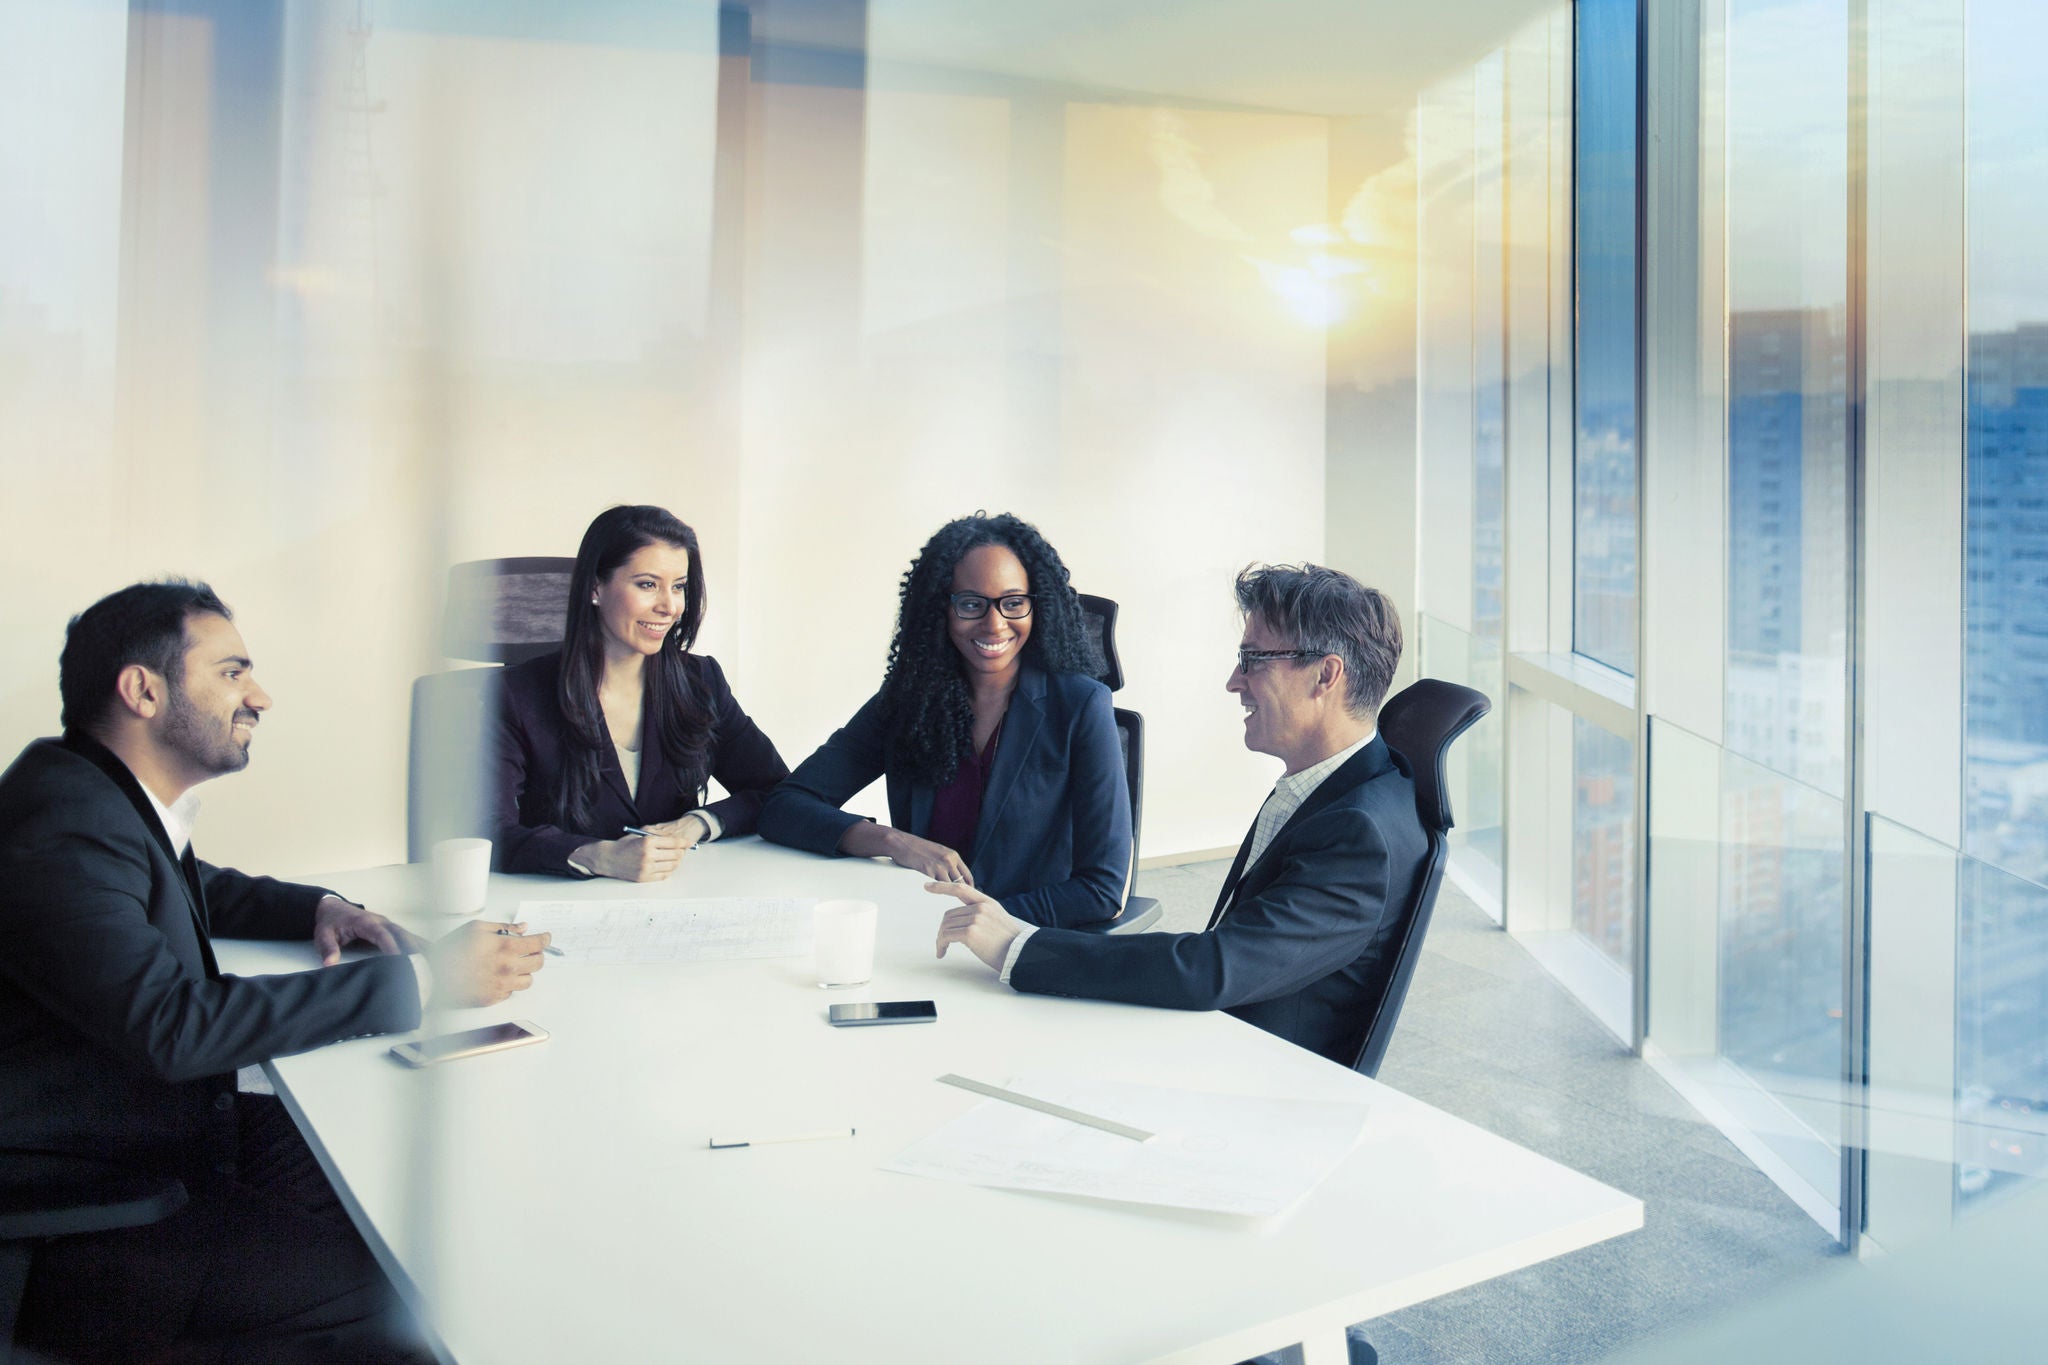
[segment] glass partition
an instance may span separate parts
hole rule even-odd
[[[1508,781],[1517,821],[1509,826],[1508,881],[1511,904],[1507,925],[1520,943],[1624,1046],[1634,1037],[1634,928],[1636,872],[1634,744],[1517,681],[1510,682],[1507,707],[1514,745]]]
[[[1839,1222],[1842,1137],[1844,813],[1842,802],[1653,716],[1650,753],[1651,1013],[1648,1037],[1683,1089],[1832,1233]]]
[[[2048,1009],[2048,887],[1973,858],[1962,858],[1959,868],[1955,999],[1957,1125],[1955,1186],[1958,1203],[1965,1206],[2021,1181],[2039,1181],[2048,1171]]]
[[[2041,1027],[2048,1004],[2048,887],[2005,871],[1880,815],[1870,816],[1871,1064],[1872,1235],[1890,1245],[1947,1231],[1951,1215],[2048,1175],[2048,1044]]]

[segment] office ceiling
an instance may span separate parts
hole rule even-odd
[[[1519,27],[1545,14],[1568,9],[1563,0],[1103,0],[868,0],[869,60],[1000,74],[1023,79],[1331,116],[1363,115],[1408,108],[1421,88],[1503,44]]]

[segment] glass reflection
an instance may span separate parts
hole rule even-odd
[[[1966,1203],[2041,1167],[2040,1118],[2048,1109],[2048,731],[2048,284],[2039,265],[2039,221],[2048,204],[2048,162],[2038,136],[2048,105],[2037,71],[2039,46],[2048,40],[2048,13],[2028,0],[1974,0],[1967,13],[1966,182],[1969,203],[1967,313],[1972,325],[1966,356],[1965,811],[1957,979],[1958,1199]]]
[[[1831,0],[1731,0],[1727,11],[1728,533],[1726,712],[1721,804],[1719,1052],[1795,1113],[1801,1096],[1832,1085],[1841,1074],[1845,834],[1843,805],[1847,595],[1846,418],[1848,8]],[[1833,1198],[1836,1132],[1821,1120],[1820,1144],[1764,1134],[1824,1197]]]
[[[1632,906],[1634,887],[1635,802],[1634,745],[1577,716],[1573,717],[1574,794],[1573,807],[1573,929],[1623,970],[1633,972]]]
[[[1721,903],[1721,1035],[1723,1056],[1756,1072],[1791,1078],[1835,1078],[1841,1070],[1842,964],[1839,919],[1843,896],[1843,811],[1840,801],[1731,756],[1724,762]]]

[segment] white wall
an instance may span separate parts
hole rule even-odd
[[[276,704],[248,772],[208,787],[201,846],[217,860],[284,869],[374,863],[403,857],[407,687],[432,667],[445,563],[490,555],[571,553],[588,517],[617,500],[662,502],[699,528],[713,597],[704,643],[793,762],[878,683],[900,572],[941,521],[979,507],[1026,515],[1060,547],[1080,587],[1122,600],[1127,704],[1149,720],[1146,855],[1235,845],[1277,765],[1242,749],[1237,706],[1222,690],[1238,631],[1228,579],[1245,561],[1323,556],[1325,327],[1298,232],[1330,216],[1328,122],[1316,117],[988,90],[754,84],[740,135],[715,146],[712,13],[605,19],[559,42],[380,28],[366,48],[367,88],[354,83],[344,4],[294,6],[285,22],[275,156],[243,157],[212,77],[223,39],[201,20],[138,17],[133,52],[115,16],[59,51],[34,32],[82,116],[60,122],[69,155],[30,163],[0,207],[1,565],[19,588],[0,610],[0,749],[56,730],[55,659],[67,616],[124,582],[169,571],[208,577],[233,606]],[[223,252],[223,216],[254,204],[276,246],[267,260]],[[28,204],[72,249],[38,255],[21,247]],[[737,192],[713,194],[721,154],[745,165]],[[12,118],[0,130],[11,157],[28,133]]]

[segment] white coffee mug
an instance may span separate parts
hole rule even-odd
[[[437,842],[432,849],[431,909],[451,915],[470,915],[485,909],[492,853],[492,841],[482,838],[456,838]]]
[[[875,903],[862,900],[832,899],[819,901],[814,912],[814,939],[818,982],[821,988],[831,989],[863,985],[871,979],[878,909]]]

